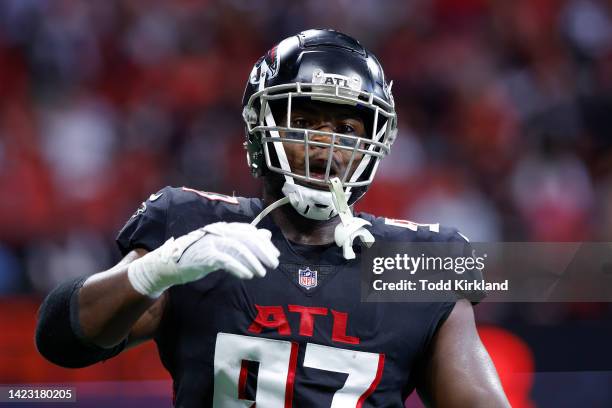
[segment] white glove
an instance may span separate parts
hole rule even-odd
[[[198,280],[214,271],[223,269],[239,278],[250,279],[254,276],[265,277],[267,267],[274,269],[278,266],[279,251],[271,242],[271,232],[265,229],[259,229],[246,223],[233,223],[217,222],[191,232],[176,239],[170,238],[162,246],[131,263],[128,268],[128,279],[137,292],[155,298],[160,296],[162,292],[173,285],[182,284]]]

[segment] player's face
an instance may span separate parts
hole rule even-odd
[[[292,106],[290,123],[292,127],[366,138],[366,129],[363,119],[359,117],[352,106],[309,101],[296,103]],[[363,155],[357,151],[351,163],[351,158],[356,141],[355,139],[340,136],[335,139],[329,177],[343,177],[349,165],[348,179],[355,170]],[[310,145],[308,149],[308,161],[310,172],[310,177],[317,179],[324,180],[331,147],[316,146]],[[283,144],[291,169],[301,175],[306,175],[306,160],[304,143],[285,142]],[[331,143],[332,135],[309,134],[307,139],[311,142]],[[282,138],[304,140],[303,133],[279,132]],[[310,186],[322,189],[327,189],[324,185],[313,183],[305,183]],[[280,123],[284,126],[286,122],[286,114]],[[362,143],[360,148],[364,148]]]

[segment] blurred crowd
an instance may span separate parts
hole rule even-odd
[[[355,36],[379,57],[393,86],[401,128],[392,151],[359,208],[382,215],[457,226],[473,241],[575,241],[612,239],[612,0],[315,0],[302,3],[277,0],[105,0],[3,0],[0,7],[0,294],[47,291],[64,278],[102,270],[117,261],[114,236],[144,198],[168,184],[243,196],[260,195],[261,183],[250,176],[245,159],[240,101],[247,77],[255,60],[280,39],[306,28],[331,27]]]

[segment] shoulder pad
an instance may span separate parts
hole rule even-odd
[[[143,248],[150,251],[158,247],[165,242],[166,238],[167,213],[172,201],[173,189],[169,187],[166,187],[156,193],[150,195],[147,200],[143,201],[138,208],[132,215],[118,234],[116,241],[123,256],[135,248]]]

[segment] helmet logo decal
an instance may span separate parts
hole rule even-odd
[[[315,69],[313,73],[312,82],[314,84],[318,84],[339,86],[349,88],[354,91],[360,91],[362,86],[362,79],[357,75],[350,77],[338,74],[326,73],[319,69]]]
[[[280,55],[277,51],[278,46],[274,46],[267,54],[256,63],[252,70],[248,81],[252,84],[258,84],[262,77],[266,79],[271,79],[277,76],[279,72],[280,64]]]
[[[273,78],[277,76],[279,71],[280,65],[280,54],[278,51],[278,44],[269,50],[268,55],[266,59],[269,60],[268,73],[267,78]]]

